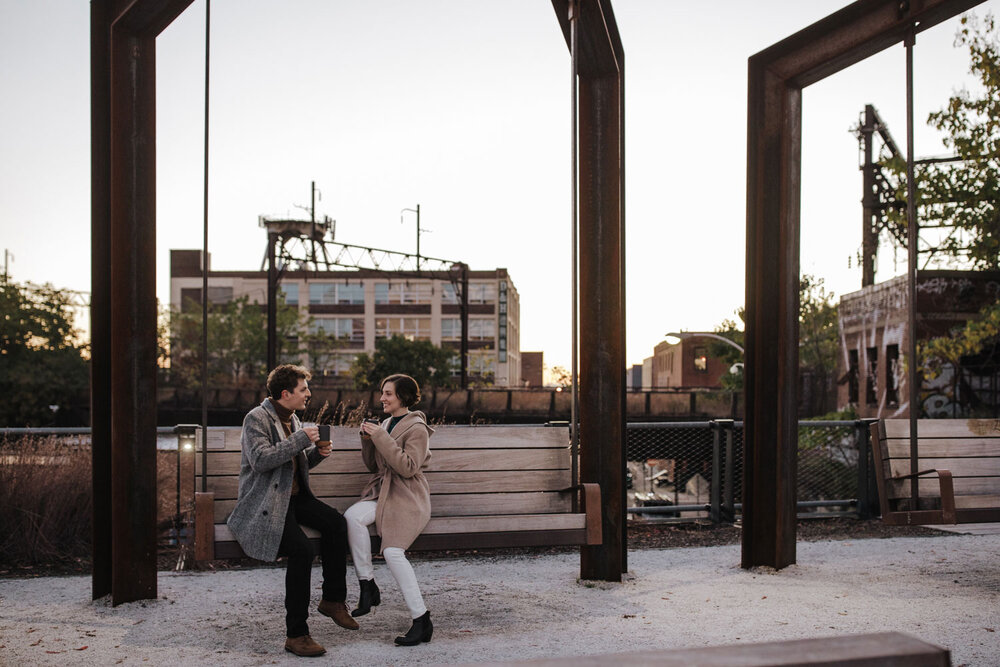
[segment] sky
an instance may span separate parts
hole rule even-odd
[[[507,0],[487,3],[464,0],[383,0],[377,3],[336,0],[213,0],[211,10],[209,186],[209,246],[214,270],[257,270],[267,245],[258,215],[307,218],[312,180],[321,192],[316,214],[336,219],[336,241],[414,253],[416,221],[400,209],[421,207],[421,255],[466,262],[474,269],[507,268],[521,299],[521,350],[544,351],[547,366],[570,365],[571,99],[569,54],[549,0]],[[625,50],[626,204],[626,360],[639,364],[670,331],[712,330],[744,303],[747,58],[844,6],[845,0],[727,0],[699,3],[658,0],[611,0]],[[82,0],[0,0],[0,236],[11,278],[83,291],[90,290],[89,3]],[[860,289],[861,195],[858,142],[852,132],[866,104],[874,104],[905,151],[905,50],[899,44],[803,91],[801,271],[823,278],[827,290],[839,296]],[[157,296],[169,299],[169,250],[202,247],[205,0],[198,0],[157,39]],[[914,52],[915,155],[924,158],[948,153],[925,119],[962,86],[973,88],[966,51],[954,46],[958,17],[919,34]],[[903,273],[906,255],[882,251],[877,281]],[[987,0],[975,12],[1000,14],[1000,0]]]

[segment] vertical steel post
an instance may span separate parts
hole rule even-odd
[[[202,323],[201,414],[202,433],[207,432],[208,418],[208,295],[209,288],[208,281],[210,267],[209,258],[209,217],[209,113],[210,35],[210,20],[211,0],[206,0],[205,29],[205,68],[204,91],[204,134],[203,157],[203,241],[202,264]],[[203,471],[207,469],[207,447],[203,447],[202,456]],[[207,478],[202,475],[202,492],[207,491]],[[271,302],[269,297],[269,307]]]
[[[745,403],[742,567],[766,565],[779,569],[795,562],[797,443],[798,318],[801,121],[801,89],[773,74],[765,61],[759,62],[756,55],[749,62],[748,124],[747,219]]]
[[[720,520],[721,490],[722,443],[721,430],[721,426],[716,420],[710,422],[713,438],[711,482],[710,497],[710,519],[713,524],[718,524]]]
[[[869,493],[870,476],[869,471],[870,443],[869,422],[864,420],[856,420],[854,424],[858,461],[857,482],[858,486],[857,497],[858,519],[871,519],[871,501]]]
[[[111,593],[112,551],[111,519],[112,513],[111,490],[111,407],[111,247],[110,242],[111,156],[110,62],[109,37],[112,18],[112,0],[91,0],[91,185],[92,231],[90,332],[91,336],[91,403],[90,407],[92,456],[92,598],[97,599]]]
[[[111,139],[111,316],[112,484],[112,604],[156,597],[156,371],[157,353],[155,256],[155,33],[137,30],[126,21],[117,20],[111,30],[111,119],[115,130]]]
[[[625,424],[623,406],[625,357],[622,322],[625,316],[620,286],[622,247],[624,240],[624,222],[621,218],[621,189],[620,176],[622,135],[620,121],[619,76],[607,73],[581,73],[579,83],[580,267],[580,367],[587,370],[580,379],[580,419],[581,481],[599,481],[602,492],[603,545],[582,547],[581,578],[620,581],[622,572],[627,570],[623,546],[625,515],[623,500]]]
[[[905,39],[906,63],[907,162],[906,167],[907,193],[907,236],[908,258],[907,270],[908,282],[908,359],[909,411],[910,473],[914,475],[910,480],[911,496],[914,510],[919,509],[919,480],[915,475],[918,471],[918,454],[917,449],[919,406],[919,384],[917,349],[917,297],[916,282],[918,266],[918,252],[919,228],[916,212],[916,187],[914,168],[913,75],[913,49],[915,42],[915,32],[912,26]]]

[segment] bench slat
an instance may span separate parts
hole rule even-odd
[[[1000,491],[1000,458],[928,458],[920,457],[918,461],[917,471],[932,469],[942,469],[950,471],[954,478],[985,476],[997,478],[996,484]],[[911,469],[910,463],[908,459],[892,459],[890,462],[891,476],[910,475]]]
[[[996,439],[976,438],[951,440],[942,438],[929,439],[921,436],[918,440],[918,452],[921,457],[1000,457],[1000,438]],[[883,452],[891,458],[909,458],[910,444],[908,439],[900,439],[887,439],[883,444]]]
[[[431,439],[431,450],[454,448],[469,449],[489,448],[522,449],[557,447],[569,446],[569,436],[567,427],[551,427],[532,425],[506,425],[472,426],[444,425],[434,426],[435,432]],[[208,435],[208,451],[240,451],[241,427],[210,427]],[[336,450],[351,449],[360,450],[360,441],[357,427],[336,426],[331,428],[331,440]]]
[[[956,499],[960,496],[994,496],[1000,493],[999,478],[975,478],[967,477],[954,479],[954,491]],[[940,496],[940,487],[936,476],[929,475],[920,478],[919,491],[921,497],[932,498]],[[889,499],[910,498],[910,483],[908,479],[899,481],[888,481],[887,488]]]
[[[563,514],[516,515],[453,517],[440,517],[431,519],[422,534],[449,534],[499,532],[562,530],[573,530],[584,529],[587,515],[581,514],[561,513]],[[214,526],[216,542],[235,541],[227,524],[221,523]],[[318,538],[320,533],[304,525],[303,530],[309,538]],[[369,531],[374,534],[374,525]]]
[[[470,449],[438,450],[434,448],[427,472],[470,470],[538,470],[566,469],[570,467],[569,449],[560,447],[552,449],[548,448],[505,450],[497,451],[498,456],[491,456],[492,450]],[[310,471],[310,477],[328,473],[368,473],[360,454],[360,449],[337,451]],[[241,451],[224,452],[211,452],[207,454],[207,468],[213,476],[239,475],[241,460]],[[200,476],[202,469],[200,455],[196,460],[196,474]]]
[[[918,438],[946,438],[951,440],[961,438],[1000,437],[1000,420],[988,419],[920,419],[917,425]],[[886,438],[909,438],[909,419],[884,419]]]
[[[565,489],[571,485],[569,469],[548,471],[426,472],[427,479],[433,494],[550,491]],[[345,473],[341,474],[310,475],[310,488],[316,496],[359,496],[371,475]],[[214,492],[218,500],[235,499],[238,494],[238,478],[233,476],[207,478],[208,490]]]
[[[567,493],[546,492],[439,495],[432,494],[432,517],[439,517],[496,514],[518,514],[525,515],[569,512],[571,508],[571,495]],[[235,506],[235,499],[217,500],[214,504],[214,523],[224,522]],[[318,497],[342,513],[358,500],[357,496]]]

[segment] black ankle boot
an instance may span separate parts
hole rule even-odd
[[[373,580],[359,580],[360,592],[358,606],[350,613],[354,617],[358,617],[369,613],[372,606],[378,606],[380,603],[380,590]]]
[[[421,616],[413,620],[411,627],[404,636],[399,636],[395,638],[395,644],[403,646],[413,646],[423,642],[430,642],[432,637],[433,630],[429,610]]]

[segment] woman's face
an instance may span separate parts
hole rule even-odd
[[[380,399],[385,413],[395,416],[406,411],[406,410],[396,393],[396,390],[393,382],[385,382],[382,388],[381,399]]]

